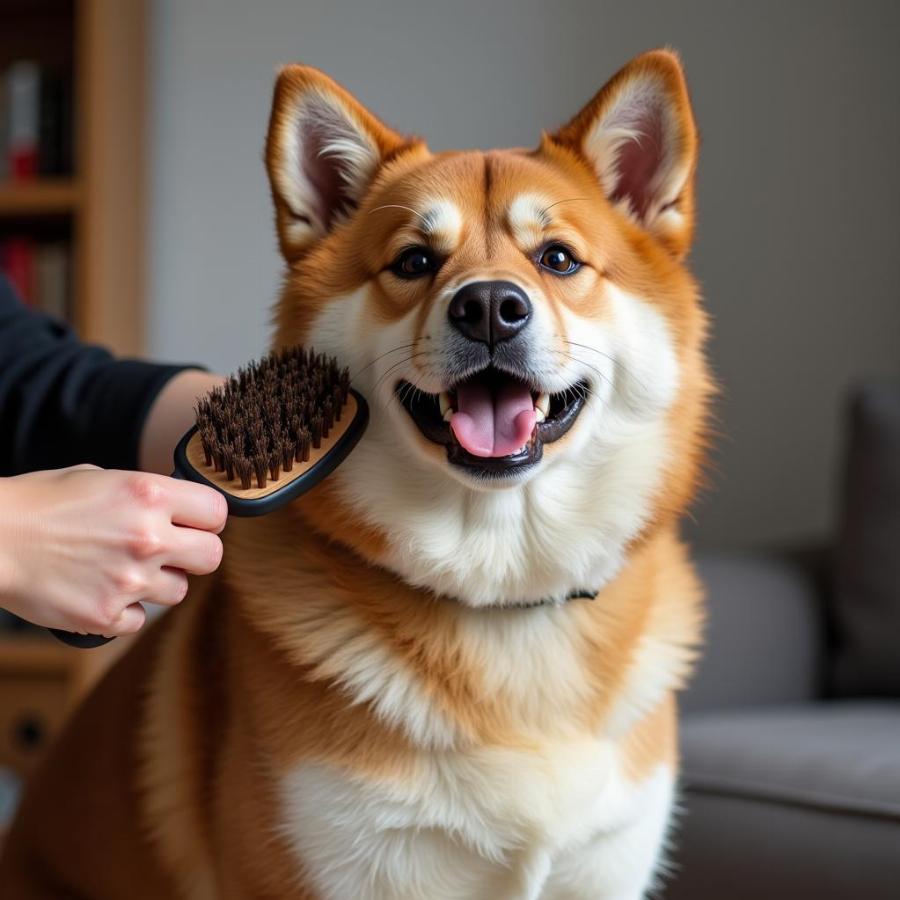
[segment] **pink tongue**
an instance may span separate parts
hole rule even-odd
[[[451,418],[450,423],[457,440],[470,454],[480,457],[500,457],[510,455],[528,442],[535,425],[535,414],[531,393],[526,386],[510,381],[504,383],[494,395],[486,384],[475,382],[460,385],[457,390],[457,410]]]

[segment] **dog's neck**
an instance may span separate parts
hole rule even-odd
[[[450,749],[465,744],[515,740],[562,739],[587,732],[602,733],[607,718],[623,729],[679,681],[696,627],[692,617],[672,618],[665,610],[673,603],[692,602],[694,585],[680,573],[684,557],[673,534],[662,535],[638,548],[619,577],[603,588],[596,603],[577,602],[535,605],[524,608],[473,607],[438,599],[317,532],[303,528],[297,518],[277,513],[257,520],[236,520],[229,524],[224,574],[241,608],[241,618],[267,639],[262,643],[297,667],[297,678],[320,682],[350,697],[350,703],[366,703],[375,716],[401,726],[413,746]],[[612,690],[640,660],[638,639],[650,641],[661,669],[651,678],[653,690],[625,703],[624,714],[614,713]],[[650,576],[662,567],[674,574],[665,595],[658,594],[659,579]],[[670,635],[669,620],[686,623]]]
[[[318,513],[312,518],[309,514],[309,508],[300,503],[294,505],[293,513],[304,521],[305,528],[333,546],[340,546],[348,558],[348,564],[360,567],[378,570],[383,578],[395,582],[405,590],[416,592],[424,602],[452,603],[474,609],[493,610],[522,610],[561,606],[573,600],[594,600],[600,592],[600,588],[591,589],[583,585],[573,585],[559,595],[552,597],[543,597],[536,600],[501,600],[474,606],[451,594],[434,591],[427,588],[409,583],[402,575],[383,563],[365,558],[358,548],[348,541],[321,532],[317,524],[319,517]],[[359,529],[354,529],[352,533],[359,536]]]

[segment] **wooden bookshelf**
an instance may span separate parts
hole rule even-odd
[[[0,69],[17,59],[33,59],[39,63],[70,66],[74,77],[73,113],[75,172],[71,178],[14,183],[0,181],[0,228],[41,229],[49,217],[71,243],[72,275],[70,317],[84,339],[105,345],[121,354],[139,354],[143,348],[144,127],[147,5],[144,0],[0,0]]]
[[[18,182],[0,180],[0,233],[70,241],[70,317],[84,339],[105,345],[120,354],[137,354],[143,349],[144,102],[146,49],[146,5],[144,0],[0,0],[0,71],[19,59],[33,60],[40,66],[66,67],[73,74],[72,145],[74,168],[71,177],[39,178]],[[45,633],[0,632],[0,764],[26,775],[63,720],[112,660],[129,645],[121,638],[101,648],[85,651],[67,647]]]
[[[48,215],[77,214],[81,197],[80,184],[73,178],[41,178],[32,182],[0,183],[0,217],[14,218],[21,217],[39,217]]]

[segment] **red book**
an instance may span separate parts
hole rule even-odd
[[[34,248],[31,240],[26,237],[11,237],[6,240],[4,250],[4,267],[8,278],[23,301],[28,305],[34,305],[35,301],[34,288]]]
[[[12,180],[27,180],[35,177],[38,172],[39,153],[36,147],[10,147],[9,175]]]

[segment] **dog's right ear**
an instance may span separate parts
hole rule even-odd
[[[697,159],[698,137],[684,75],[678,55],[668,50],[655,50],[640,55],[623,67],[573,120],[550,138],[556,143],[567,147],[584,160],[594,172],[607,197],[620,211],[654,236],[680,260],[686,254],[693,233],[694,211],[694,174]]]
[[[355,207],[385,160],[409,141],[382,123],[328,76],[310,67],[290,65],[281,70],[276,84],[266,146],[266,163],[274,201],[280,246],[285,258],[292,259],[326,233]]]

